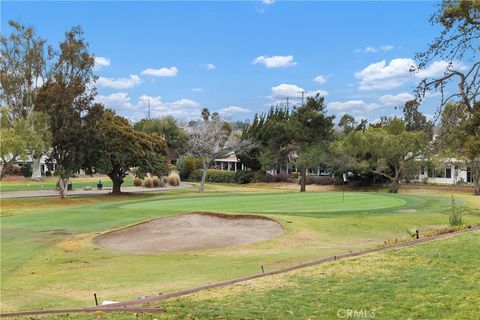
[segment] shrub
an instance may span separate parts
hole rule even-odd
[[[153,179],[149,177],[146,177],[144,180],[144,186],[147,188],[152,188],[153,186]]]
[[[329,176],[307,176],[306,180],[306,184],[309,185],[313,184],[320,185],[334,185],[335,183],[335,179]]]
[[[155,175],[152,179],[153,185],[153,187],[163,187],[165,184],[163,180],[163,179],[160,178],[156,176]]]
[[[455,205],[455,201],[452,194],[452,211],[449,217],[449,222],[450,226],[459,226],[463,224],[463,221],[462,216],[458,209],[456,209]]]
[[[295,179],[298,179],[300,175],[299,172],[292,172],[291,176]]]
[[[180,178],[179,174],[175,171],[173,171],[168,175],[167,180],[169,185],[174,186],[179,186],[180,184]]]
[[[142,180],[139,178],[135,177],[133,180],[134,187],[135,186],[141,186]]]
[[[177,167],[179,175],[182,180],[187,180],[194,171],[201,168],[201,163],[200,159],[192,156],[188,156],[188,157],[181,158],[177,163]]]
[[[256,171],[252,172],[252,177],[251,182],[258,182],[262,181],[262,180],[265,176],[265,172],[261,171]]]
[[[235,179],[236,173],[233,171],[219,170],[209,169],[208,172],[206,179],[206,182],[223,183],[235,183]],[[196,170],[191,174],[190,179],[193,181],[200,181],[203,173],[203,170],[199,169],[200,170]]]
[[[237,171],[235,172],[234,181],[238,184],[246,184],[251,182],[252,180],[252,174],[250,171],[246,171],[240,170],[242,171]]]
[[[168,172],[170,173],[177,170],[176,166],[172,164],[168,164]]]
[[[48,170],[48,171],[45,172],[45,176],[48,177],[52,176],[52,172]]]
[[[292,182],[292,179],[289,174],[285,173],[280,173],[275,175],[267,174],[263,177],[262,182],[272,183],[273,182]]]
[[[32,169],[30,165],[28,164],[24,164],[21,168],[21,172],[23,176],[23,177],[27,178],[31,177],[32,173]]]

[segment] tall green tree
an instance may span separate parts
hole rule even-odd
[[[144,132],[149,133],[156,133],[160,136],[166,141],[168,149],[168,156],[171,161],[176,160],[180,157],[180,155],[186,153],[187,140],[187,136],[183,130],[183,129],[179,127],[176,120],[170,116],[156,119],[144,119],[134,124],[135,130]]]
[[[474,195],[480,195],[480,102],[474,106],[474,111],[472,114],[464,113],[460,103],[451,103],[446,105],[442,113],[439,129],[439,133],[435,141],[436,150],[441,157],[457,158],[464,161],[471,171],[474,179]]]
[[[52,136],[52,150],[51,157],[55,160],[59,176],[58,185],[61,199],[66,197],[66,185],[71,175],[79,171],[85,160],[86,151],[89,147],[89,137],[85,136],[85,125],[84,118],[90,110],[95,94],[95,88],[91,86],[95,78],[93,74],[94,58],[88,51],[88,45],[84,38],[80,27],[75,27],[66,33],[64,41],[60,43],[60,48],[56,55],[56,60],[53,66],[53,70],[47,80],[42,86],[37,94],[36,99],[35,109],[50,115],[50,125]]]
[[[380,127],[375,127],[371,126],[365,131],[358,130],[352,131],[347,135],[333,144],[332,149],[334,153],[338,158],[343,159],[343,164],[351,170],[363,170],[363,172],[372,172],[383,176],[390,180],[389,192],[396,193],[398,190],[400,181],[415,165],[419,168],[421,164],[419,160],[421,156],[427,147],[429,140],[428,134],[423,131],[407,131],[404,124],[401,119],[392,118],[386,126]]]
[[[326,152],[328,145],[333,140],[333,121],[335,116],[326,116],[326,106],[324,103],[324,98],[317,94],[315,97],[308,97],[305,104],[298,107],[294,107],[289,122],[289,127],[292,133],[292,142],[299,156],[297,160],[297,164],[300,169],[300,192],[306,191],[306,172],[307,168],[318,165],[318,159],[309,155],[318,153],[318,150],[323,150]]]
[[[136,131],[129,123],[127,119],[117,115],[111,110],[103,110],[102,105],[95,105],[86,120],[88,128],[95,128],[93,138],[90,142],[93,151],[89,158],[89,164],[98,172],[106,174],[112,181],[112,193],[117,194],[121,193],[121,186],[130,169],[136,167],[138,176],[143,177],[147,172],[156,175],[163,175],[168,172],[167,165],[168,159],[165,139],[156,133],[147,133]]]
[[[17,157],[26,158],[26,151],[33,161],[32,178],[41,179],[40,164],[41,155],[50,150],[50,135],[46,116],[34,111],[35,98],[39,88],[48,75],[47,64],[51,57],[47,52],[46,40],[38,37],[32,27],[25,26],[14,21],[8,21],[12,31],[8,36],[0,35],[0,101],[2,112],[2,133],[7,138],[1,139],[5,142],[2,147],[2,169],[0,179],[17,159]],[[19,134],[23,135],[16,138],[12,138]]]

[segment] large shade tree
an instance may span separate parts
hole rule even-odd
[[[429,140],[428,134],[423,131],[406,131],[405,125],[401,119],[396,118],[390,120],[387,126],[379,127],[370,126],[367,130],[356,130],[352,131],[344,137],[333,144],[331,149],[342,162],[344,169],[369,171],[383,176],[390,180],[389,192],[396,193],[398,190],[400,181],[413,167],[421,165],[420,159],[428,144]]]
[[[14,21],[8,21],[12,31],[8,36],[0,35],[0,101],[2,112],[2,139],[1,154],[2,168],[0,177],[3,177],[5,173],[15,162],[19,158],[25,159],[28,154],[33,161],[32,179],[41,179],[40,163],[41,155],[50,150],[50,134],[46,115],[35,111],[35,99],[39,88],[47,76],[47,64],[51,57],[47,52],[46,41],[36,35],[32,27],[25,26]]]
[[[187,136],[183,130],[183,129],[179,127],[177,122],[174,118],[170,116],[166,116],[166,117],[154,119],[144,119],[134,124],[135,130],[144,132],[149,133],[156,133],[160,136],[166,141],[168,149],[167,149],[170,160],[173,161],[179,158],[181,154],[184,154],[186,150]]]
[[[306,188],[306,170],[310,167],[318,167],[320,157],[316,156],[319,152],[322,153],[322,149],[326,153],[328,148],[328,144],[333,140],[333,120],[335,116],[326,116],[326,106],[324,103],[324,98],[317,94],[315,97],[308,97],[305,104],[294,108],[291,115],[289,123],[289,127],[292,133],[292,143],[298,154],[297,165],[300,169],[300,191],[304,192]]]
[[[93,74],[94,58],[88,51],[88,45],[83,36],[83,31],[79,27],[75,27],[66,33],[64,41],[60,43],[60,48],[56,55],[56,59],[49,77],[40,89],[36,96],[35,109],[48,114],[50,119],[50,125],[52,136],[52,146],[51,157],[55,162],[59,176],[58,185],[61,198],[66,198],[66,186],[71,175],[79,171],[85,160],[86,151],[89,147],[89,137],[85,135],[85,125],[84,118],[90,110],[95,93],[95,89],[91,85],[95,78]]]
[[[435,141],[435,147],[439,155],[444,157],[455,158],[464,162],[470,169],[474,183],[474,195],[480,195],[480,103],[475,104],[473,114],[463,113],[459,113],[458,109],[462,109],[460,103],[448,103],[445,107],[442,113],[439,128],[439,133]]]
[[[89,116],[86,121],[89,128],[95,128],[93,138],[90,142],[93,151],[89,157],[89,163],[90,167],[101,173],[107,174],[112,181],[112,193],[117,194],[121,193],[121,186],[130,169],[137,168],[137,175],[143,177],[147,172],[156,175],[162,175],[167,173],[167,148],[165,140],[156,133],[147,133],[136,131],[129,123],[127,119],[117,115],[111,110],[104,110],[102,106],[97,104],[92,109]]]

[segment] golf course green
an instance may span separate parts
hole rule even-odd
[[[147,295],[152,295],[257,273],[262,265],[267,271],[322,257],[381,245],[386,241],[408,237],[405,229],[416,227],[422,232],[447,225],[451,200],[449,196],[433,195],[392,194],[372,192],[315,192],[301,193],[260,187],[247,189],[234,186],[209,186],[206,193],[201,195],[194,190],[178,190],[171,193],[152,195],[129,195],[117,197],[76,198],[63,203],[56,199],[15,199],[3,201],[4,208],[1,218],[1,276],[2,312],[47,308],[75,307],[93,304],[92,295],[95,291],[101,300],[125,300]],[[282,235],[271,240],[209,250],[164,253],[160,254],[128,253],[103,248],[93,244],[92,239],[100,234],[137,223],[167,216],[198,211],[224,213],[235,213],[265,215],[281,223],[285,229]],[[480,222],[480,216],[462,196],[457,201],[458,210],[462,210],[464,223],[475,224]]]

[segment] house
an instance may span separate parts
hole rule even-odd
[[[465,161],[459,160],[453,158],[451,159],[445,159],[440,161],[440,165],[423,165],[419,174],[418,180],[423,182],[445,184],[474,183],[474,175],[471,169],[466,165]]]
[[[226,156],[228,157],[218,159],[214,159],[212,166],[212,169],[230,171],[235,171],[246,170],[247,168],[246,166],[242,164],[233,151],[231,153]]]

